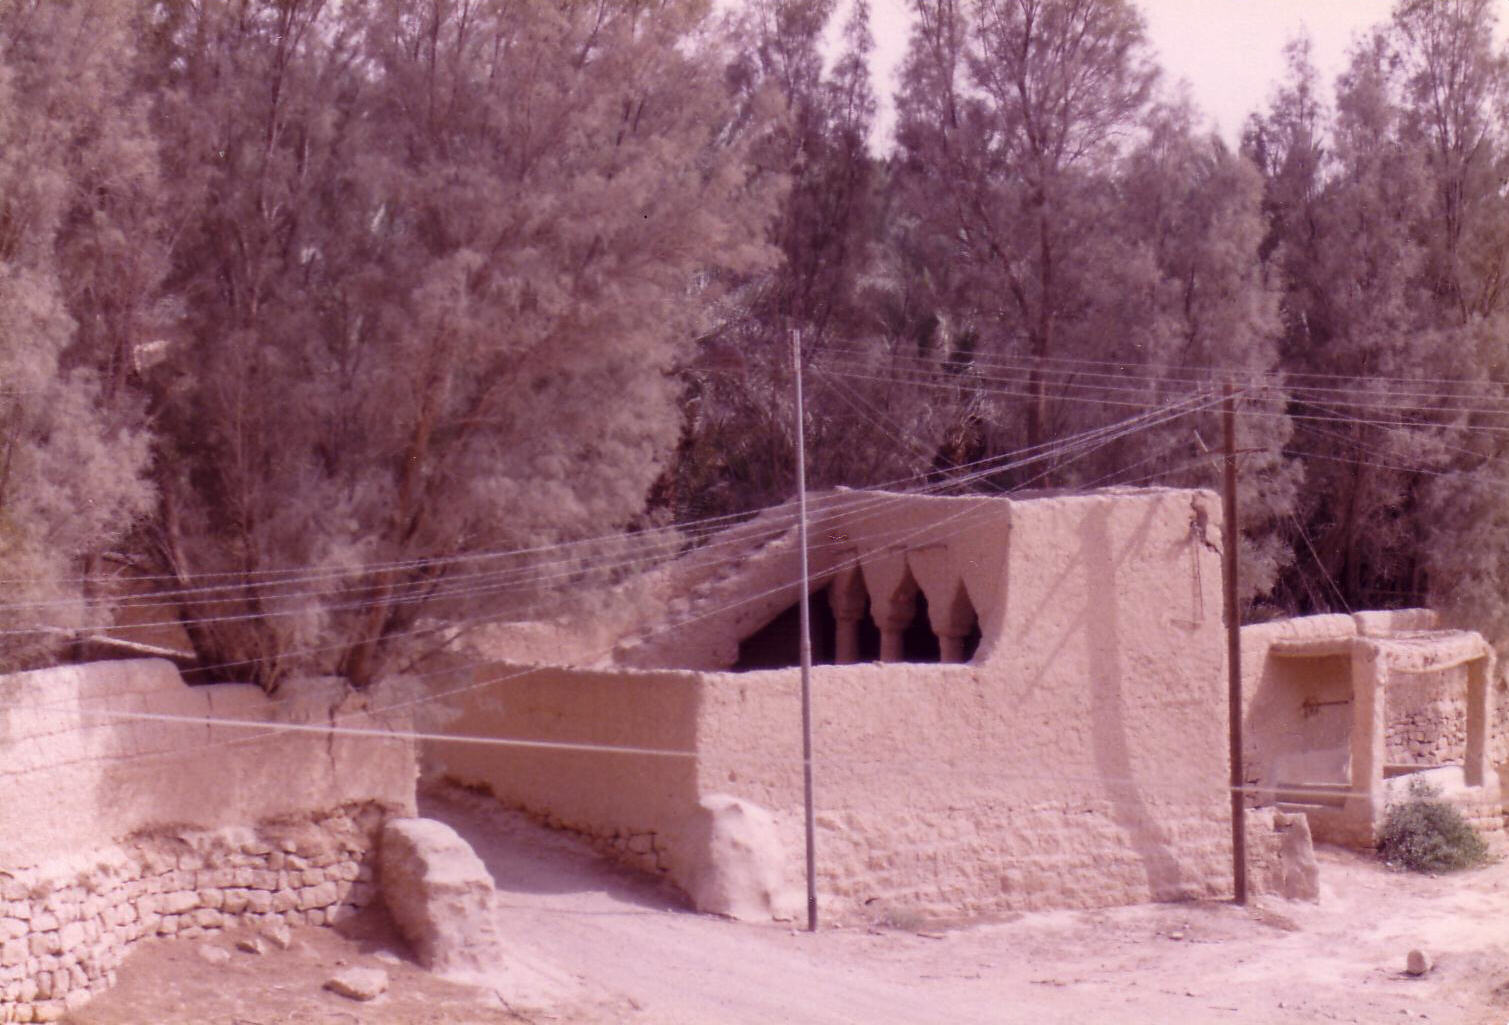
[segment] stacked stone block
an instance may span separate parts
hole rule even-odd
[[[199,937],[242,925],[331,925],[375,899],[375,843],[386,812],[379,804],[353,805],[317,818],[268,823],[254,829],[149,833],[93,854],[89,865],[46,865],[12,871],[0,869],[0,1023],[55,1021],[115,983],[115,971],[132,943],[156,937]]]
[[[670,845],[662,835],[655,831],[639,831],[610,827],[594,828],[590,825],[567,821],[554,814],[514,804],[516,809],[548,828],[575,835],[602,857],[642,872],[657,876],[666,876],[669,872]]]
[[[1425,766],[1435,766],[1462,762],[1465,758],[1467,710],[1465,674],[1458,670],[1429,675],[1396,674],[1387,682],[1387,718],[1385,733],[1385,761],[1389,764]]]

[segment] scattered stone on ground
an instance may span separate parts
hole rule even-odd
[[[453,828],[434,819],[390,819],[383,828],[380,858],[383,897],[397,927],[412,946],[420,965],[442,974],[484,973],[495,970],[502,960],[495,919],[495,893],[493,880],[480,858]]]
[[[261,936],[245,936],[238,939],[236,943],[237,950],[254,955],[262,955],[266,948],[266,942]]]
[[[373,968],[348,967],[336,973],[325,984],[325,988],[342,996],[359,1001],[371,1001],[387,989],[389,982],[388,974],[381,969]]]
[[[231,958],[230,952],[220,947],[207,943],[200,945],[197,949],[198,956],[208,964],[217,966],[226,964]]]
[[[277,923],[263,928],[260,932],[260,938],[280,950],[288,950],[293,943],[291,929],[285,924]]]
[[[1406,973],[1412,976],[1422,976],[1428,973],[1433,967],[1431,960],[1424,952],[1418,949],[1411,949],[1407,955],[1406,968]]]

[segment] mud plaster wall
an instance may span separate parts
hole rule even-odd
[[[856,921],[895,907],[944,916],[1044,907],[1083,907],[1230,893],[1229,824],[1219,557],[1207,508],[1207,534],[1193,530],[1195,492],[1159,492],[1012,502],[1011,543],[993,625],[996,641],[973,665],[870,664],[818,667],[813,682],[818,864],[825,916]],[[717,793],[744,798],[773,812],[785,843],[789,891],[800,892],[802,790],[798,674],[795,669],[729,674],[544,669],[522,674],[493,666],[486,675],[501,679],[490,702],[471,698],[455,725],[478,734],[694,751],[695,759],[460,745],[426,745],[426,757],[460,781],[487,784],[501,800],[598,839],[599,847],[625,847],[627,859],[685,884],[703,856],[683,842],[700,798]]]
[[[415,751],[411,740],[249,730],[245,727],[109,718],[114,711],[327,723],[339,715],[343,724],[372,729],[408,729],[407,718],[372,714],[331,681],[294,681],[286,700],[272,702],[253,686],[186,687],[170,662],[134,660],[61,667],[0,678],[0,1021],[48,1020],[107,984],[125,946],[142,936],[216,927],[217,917],[297,913],[314,922],[362,893],[355,889],[374,826],[386,814],[414,814]]]
[[[494,682],[447,699],[455,714],[445,720],[447,732],[557,744],[628,748],[668,754],[617,753],[545,746],[508,746],[428,741],[423,750],[427,771],[488,789],[503,803],[533,813],[550,825],[583,834],[601,850],[645,871],[667,872],[670,864],[661,860],[674,834],[679,835],[700,801],[697,767],[698,719],[704,688],[701,674],[689,672],[626,672],[492,664],[473,668],[476,683]]]
[[[1249,677],[1244,688],[1249,702],[1245,749],[1245,774],[1248,785],[1261,786],[1295,783],[1346,783],[1349,778],[1349,745],[1353,716],[1350,654],[1342,654],[1305,658],[1264,658],[1267,649],[1251,642],[1243,631],[1244,661],[1267,662],[1255,679]]]

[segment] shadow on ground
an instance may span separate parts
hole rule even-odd
[[[602,858],[582,839],[565,832],[545,829],[523,812],[506,809],[490,797],[457,788],[444,786],[424,789],[419,797],[419,815],[448,823],[479,853],[495,882],[500,906],[509,907],[511,896],[539,897],[577,893],[604,893],[616,903],[628,906],[622,911],[578,911],[582,914],[625,914],[635,907],[655,912],[692,910],[688,901],[672,884]]]

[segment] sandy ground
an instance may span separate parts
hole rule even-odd
[[[386,1025],[451,1022],[580,1022],[586,1025],[766,1025],[770,1023],[1033,1023],[1203,1023],[1420,1022],[1478,1025],[1509,1024],[1509,862],[1438,879],[1390,872],[1368,859],[1342,851],[1321,850],[1323,897],[1319,906],[1264,898],[1246,909],[1224,904],[1158,905],[1100,911],[1038,913],[956,929],[832,929],[813,935],[776,925],[752,926],[689,913],[672,892],[603,861],[568,837],[548,832],[472,794],[432,795],[423,812],[451,823],[477,848],[498,882],[501,924],[517,950],[511,977],[496,991],[468,989],[432,979],[412,964],[385,921],[370,915],[338,930],[297,929],[295,948],[257,956],[237,953],[227,965],[208,965],[192,940],[142,945],[120,970],[120,985],[69,1019],[82,1025]],[[389,993],[370,1004],[353,1003],[319,988],[338,963],[384,967],[394,979]],[[1401,972],[1411,946],[1430,952],[1437,967],[1420,980]],[[234,935],[210,941],[233,950]]]

